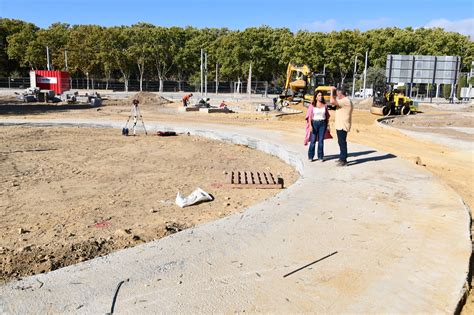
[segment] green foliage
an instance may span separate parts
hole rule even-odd
[[[467,76],[465,75],[461,75],[459,79],[459,84],[457,86],[456,92],[456,96],[459,100],[460,99],[461,93],[461,88],[466,87],[468,86],[467,81]]]
[[[449,84],[444,84],[443,87],[443,96],[445,99],[449,99],[451,95],[451,85]]]
[[[20,32],[28,23],[19,20],[0,18],[0,76],[7,76],[14,71],[22,72],[23,68],[20,64],[19,60],[9,58],[8,53],[8,41],[7,39],[9,36]],[[17,56],[20,58],[22,56]]]
[[[474,76],[472,77],[470,77],[468,84],[473,85],[474,85]]]
[[[25,74],[27,69],[46,68],[46,45],[50,50],[54,69],[65,69],[64,50],[68,51],[68,69],[74,75],[85,75],[108,78],[119,74],[126,83],[131,76],[164,80],[171,79],[183,81],[200,78],[200,52],[202,48],[208,53],[208,82],[215,78],[216,62],[219,66],[219,80],[246,80],[250,63],[252,67],[253,80],[264,80],[282,83],[288,63],[307,64],[316,72],[322,72],[324,67],[334,83],[339,83],[353,75],[354,59],[358,56],[358,76],[362,71],[365,52],[368,51],[369,70],[367,86],[370,86],[376,74],[384,71],[387,54],[458,55],[462,57],[461,72],[469,71],[471,63],[474,59],[474,43],[466,36],[436,28],[403,29],[392,27],[361,32],[357,30],[345,30],[327,33],[304,31],[293,33],[288,28],[274,28],[263,26],[232,31],[225,28],[199,28],[161,27],[146,23],[140,23],[130,26],[104,27],[93,25],[70,25],[62,23],[55,23],[45,29],[40,29],[34,25],[23,21],[0,18],[0,75],[6,76],[14,70]]]

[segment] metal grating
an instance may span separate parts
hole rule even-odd
[[[277,179],[272,173],[268,172],[262,172],[240,171],[231,171],[228,176],[228,183],[231,188],[247,188],[270,189],[283,189],[283,179],[278,177]]]

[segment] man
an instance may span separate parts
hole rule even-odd
[[[193,94],[191,93],[189,94],[185,94],[187,95],[183,96],[182,100],[183,102],[183,106],[186,107],[189,105],[189,100],[191,96],[192,98]]]
[[[350,131],[352,119],[353,105],[351,100],[347,97],[347,93],[345,89],[341,87],[337,89],[335,87],[331,87],[331,91],[330,102],[335,108],[335,127],[337,135],[340,152],[340,156],[337,162],[337,166],[347,166],[347,133]],[[338,98],[336,100],[335,94]]]

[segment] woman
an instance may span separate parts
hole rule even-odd
[[[328,124],[329,119],[329,115],[327,107],[325,103],[324,97],[322,91],[317,91],[314,96],[313,102],[309,105],[308,110],[306,115],[307,127],[306,125],[307,134],[305,140],[305,145],[310,142],[308,153],[308,157],[309,161],[314,161],[315,149],[315,144],[318,140],[318,148],[317,153],[318,161],[324,162],[324,141]]]

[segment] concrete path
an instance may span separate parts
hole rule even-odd
[[[0,287],[0,313],[110,313],[113,298],[118,284],[123,281],[116,299],[115,312],[125,314],[160,313],[231,313],[235,312],[294,313],[453,313],[464,291],[471,251],[469,212],[457,194],[419,166],[365,146],[350,144],[350,166],[342,169],[335,166],[338,148],[335,140],[326,141],[326,153],[331,160],[323,163],[306,161],[306,148],[302,144],[302,138],[273,131],[217,125],[147,124],[148,129],[182,131],[241,144],[278,156],[295,167],[302,177],[293,185],[275,196],[240,213],[172,235],[166,238],[48,273],[27,278]],[[92,123],[87,121],[34,120],[35,123]],[[94,126],[122,127],[122,122],[93,122]],[[337,253],[286,277],[284,275],[335,252]],[[27,122],[20,120],[2,120],[14,123]]]

